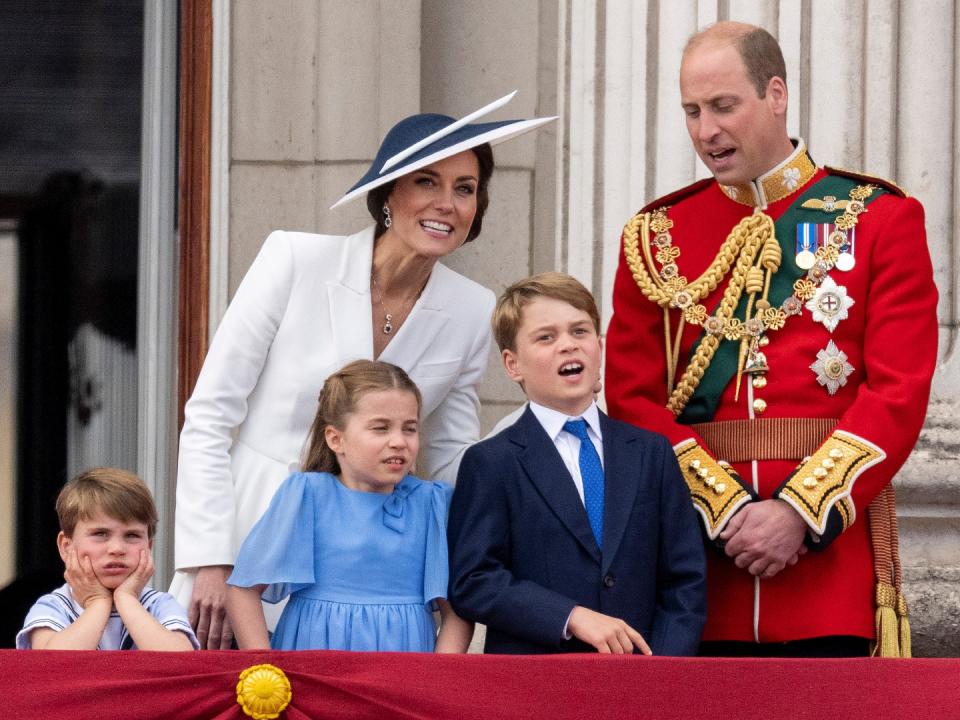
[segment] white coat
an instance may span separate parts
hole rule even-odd
[[[373,244],[373,227],[348,237],[277,231],[268,237],[226,311],[209,350],[191,398],[186,405],[178,459],[175,547],[176,574],[170,591],[188,608],[196,567],[233,564],[239,546],[268,505],[278,486],[299,463],[325,378],[352,360],[373,357],[370,284]],[[379,359],[405,368],[423,396],[421,448],[416,471],[423,477],[454,481],[462,452],[479,438],[477,387],[487,363],[494,295],[491,291],[437,263],[418,301]]]

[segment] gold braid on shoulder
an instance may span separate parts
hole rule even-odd
[[[674,284],[662,279],[654,267],[652,261],[649,236],[651,213],[637,213],[628,221],[623,230],[624,252],[634,279],[643,294],[661,307],[671,307],[676,293],[673,288]],[[740,250],[745,239],[745,234],[737,232],[738,225],[730,234],[721,247],[715,259],[701,276],[691,283],[683,285],[683,289],[690,293],[694,304],[714,291],[729,271]],[[653,275],[648,272],[641,257],[640,244],[641,235],[643,239],[643,250]],[[662,215],[668,208],[660,208],[652,215]]]
[[[681,275],[665,279],[663,271],[657,272],[652,260],[649,235],[652,228],[657,234],[657,239],[664,238],[658,247],[670,246],[669,228],[673,226],[662,208],[650,214],[638,213],[628,221],[623,233],[624,255],[633,277],[643,295],[664,309],[669,399],[666,405],[675,415],[679,415],[698,386],[721,341],[721,334],[706,333],[676,386],[672,388],[672,380],[678,362],[680,338],[685,317],[696,317],[692,311],[700,300],[714,290],[733,266],[731,278],[725,290],[715,317],[724,324],[732,318],[758,254],[775,234],[773,220],[763,212],[756,212],[740,221],[730,233],[706,271],[690,285]],[[669,308],[677,308],[682,311],[676,339],[672,344],[669,335]],[[641,255],[640,238],[644,243]],[[700,314],[705,316],[705,308]]]

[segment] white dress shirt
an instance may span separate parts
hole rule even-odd
[[[594,401],[580,416],[570,416],[534,402],[529,401],[530,409],[553,442],[572,477],[581,501],[584,501],[583,483],[579,465],[580,439],[562,428],[568,420],[584,419],[588,427],[588,436],[592,442],[603,466],[603,450],[602,437],[599,424],[599,409]]]

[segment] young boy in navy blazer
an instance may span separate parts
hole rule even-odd
[[[673,451],[665,437],[610,419],[597,408],[594,396],[599,381],[602,346],[599,314],[591,293],[574,278],[558,273],[544,273],[513,284],[498,300],[492,326],[508,376],[522,386],[530,402],[518,422],[468,449],[461,463],[448,523],[451,572],[449,599],[460,617],[487,625],[485,652],[522,654],[589,651],[667,655],[695,655],[705,617],[705,564],[702,537]]]

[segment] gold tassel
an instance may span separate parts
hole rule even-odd
[[[876,589],[876,603],[877,607],[875,620],[876,632],[876,643],[872,655],[882,657],[900,657],[898,620],[895,608],[897,593],[894,587],[885,583],[878,583]]]
[[[869,505],[868,512],[875,573],[877,578],[876,595],[876,639],[870,655],[884,657],[912,657],[912,652],[907,603],[902,591],[902,574],[899,555],[895,492],[892,486],[888,484]]]
[[[898,593],[896,613],[899,620],[899,643],[900,657],[907,658],[912,658],[912,653],[911,632],[909,620],[909,614],[905,597],[902,593]]]

